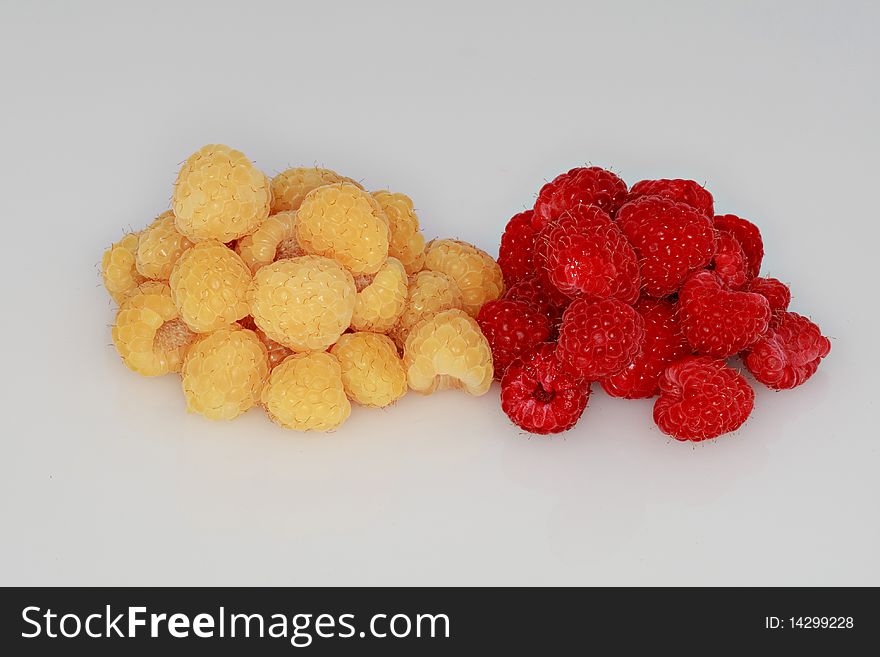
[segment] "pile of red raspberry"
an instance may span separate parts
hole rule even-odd
[[[485,303],[477,319],[493,350],[496,377],[501,380],[501,407],[516,425],[534,434],[558,433],[575,426],[587,406],[592,383],[599,383],[608,395],[630,399],[655,397],[653,420],[663,432],[679,440],[702,441],[739,429],[752,412],[755,393],[746,378],[726,360],[738,355],[755,380],[775,390],[797,387],[811,377],[830,349],[830,342],[810,319],[788,310],[791,295],[788,286],[777,279],[759,276],[764,250],[760,230],[752,223],[733,214],[715,215],[712,194],[693,180],[668,179],[641,181],[629,188],[616,174],[598,167],[575,168],[541,187],[534,208],[511,217],[502,236],[498,261],[508,290],[501,299]]]

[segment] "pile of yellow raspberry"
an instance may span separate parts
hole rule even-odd
[[[212,143],[186,159],[174,183],[171,207],[138,233],[128,233],[104,252],[101,269],[104,285],[118,306],[111,339],[127,368],[146,376],[179,373],[188,410],[210,419],[232,419],[258,405],[280,426],[303,431],[336,429],[349,417],[352,405],[382,408],[394,403],[410,389],[425,395],[443,388],[458,388],[472,395],[486,394],[494,376],[491,349],[474,318],[483,304],[503,294],[502,272],[491,256],[469,244],[448,238],[425,241],[411,198],[388,190],[368,192],[357,181],[323,168],[291,168],[269,179],[241,151]]]

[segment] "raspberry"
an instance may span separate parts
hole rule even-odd
[[[181,169],[174,185],[172,204],[178,230],[192,241],[214,239],[226,243],[252,232],[268,217],[271,194],[268,180],[241,152],[224,145],[213,144],[205,146],[188,158]]]
[[[523,278],[534,273],[534,262],[533,255],[537,231],[532,224],[533,210],[528,210],[515,215],[509,220],[501,237],[498,260],[498,264],[502,271],[504,280],[507,286],[511,286]]]
[[[748,261],[740,244],[734,236],[723,231],[718,231],[716,238],[716,252],[710,267],[716,273],[723,283],[732,289],[741,289],[749,279],[748,266]]]
[[[486,303],[481,309],[476,319],[491,348],[496,379],[500,380],[505,370],[516,357],[532,348],[536,344],[546,341],[550,335],[550,321],[536,309],[521,301],[501,300],[494,300]]]
[[[272,369],[293,353],[291,349],[269,338],[256,324],[251,316],[247,316],[237,323],[242,327],[253,331],[257,336],[266,348],[270,370]]]
[[[521,301],[533,307],[546,317],[550,323],[551,329],[555,329],[561,320],[562,315],[571,300],[556,289],[552,284],[540,277],[534,275],[524,277],[506,291],[503,298],[512,301]]]
[[[136,265],[138,272],[148,279],[163,280],[168,280],[172,269],[181,254],[193,245],[191,241],[179,232],[176,227],[173,212],[166,211],[140,233],[136,255]]]
[[[759,228],[750,222],[735,215],[728,214],[715,216],[714,221],[715,226],[718,230],[730,233],[739,241],[748,262],[748,274],[750,278],[758,276],[764,255],[763,242]]]
[[[771,315],[769,303],[762,295],[749,292],[729,290],[715,273],[706,270],[693,273],[679,291],[679,303],[683,333],[697,352],[719,358],[727,358],[754,344],[767,330]]]
[[[372,407],[384,407],[394,403],[407,392],[407,381],[403,363],[392,340],[384,335],[366,332],[357,332],[343,335],[329,352],[340,361],[343,386],[348,397],[360,405]]]
[[[725,365],[724,361],[705,356],[688,356],[667,367],[660,379],[660,395],[654,404],[653,415],[655,423],[665,433],[680,441],[700,441],[713,438],[738,429],[750,415],[754,402],[754,392],[740,373]]]
[[[701,185],[693,180],[679,179],[661,179],[657,180],[645,180],[635,183],[630,190],[627,197],[627,201],[644,196],[660,196],[676,202],[683,203],[699,211],[711,219],[714,214],[714,203],[712,194]]]
[[[308,194],[301,204],[296,216],[296,233],[300,245],[307,253],[324,256],[335,259],[356,275],[376,273],[388,256],[390,235],[387,218],[376,200],[370,195],[351,183],[338,183],[317,188]]]
[[[296,257],[304,255],[296,239],[295,232],[295,211],[282,211],[267,218],[255,232],[239,239],[235,246],[235,250],[252,271],[256,272],[259,268],[277,259]]]
[[[440,312],[447,310],[464,308],[461,293],[457,286],[447,275],[440,272],[426,271],[421,271],[409,278],[407,301],[403,311],[397,323],[389,334],[402,352],[409,332],[416,324],[435,315]]]
[[[140,284],[147,280],[136,270],[136,255],[139,239],[139,233],[129,233],[104,252],[101,265],[102,280],[108,292],[116,303],[120,304],[134,292]]]
[[[748,291],[760,294],[768,300],[772,314],[770,324],[770,328],[775,330],[779,323],[783,311],[787,310],[791,300],[791,293],[789,287],[777,279],[766,277],[757,277],[750,280],[744,288]]]
[[[258,403],[261,391],[269,373],[269,366],[266,348],[254,332],[234,325],[203,336],[190,347],[182,368],[182,383],[187,402],[187,409],[213,420],[228,420],[237,417]]]
[[[768,300],[770,307],[773,312],[786,311],[789,305],[791,300],[791,293],[789,287],[785,284],[777,279],[768,277],[756,277],[751,279],[746,287],[748,291],[760,294]]]
[[[146,376],[157,376],[179,371],[188,348],[195,336],[180,319],[168,285],[160,282],[149,281],[136,288],[120,306],[112,331],[113,342],[124,363],[129,369]]]
[[[485,252],[470,244],[461,241],[449,239],[434,239],[426,247],[425,269],[446,274],[458,287],[461,292],[464,310],[474,318],[477,314],[481,306],[486,302],[500,297],[504,287],[502,272],[497,263]]]
[[[436,389],[459,388],[474,396],[485,394],[489,389],[493,379],[493,368],[491,348],[475,320],[464,311],[455,309],[441,312],[417,324],[410,332],[406,340],[404,352],[404,364],[409,385],[414,390],[422,394],[432,394]]]
[[[582,167],[572,169],[566,173],[561,174],[541,188],[534,207],[533,225],[538,229],[542,228],[547,222],[561,215],[564,211],[573,209],[580,205],[596,205],[610,215],[614,215],[625,200],[627,192],[626,183],[613,173],[599,167]]]
[[[273,369],[261,395],[261,402],[272,420],[283,427],[300,431],[330,431],[340,426],[350,416],[351,406],[343,388],[341,367],[335,356],[325,352],[295,353]]]
[[[567,371],[586,380],[595,381],[619,372],[631,363],[639,353],[644,334],[644,322],[641,315],[630,306],[616,299],[608,299],[597,301],[579,299],[572,302],[563,315],[557,350],[557,355]]]
[[[643,291],[646,295],[659,298],[675,293],[691,271],[701,268],[709,264],[715,252],[715,233],[710,219],[687,205],[659,197],[641,197],[627,203],[618,211],[617,222],[633,246],[640,260]]]
[[[582,206],[573,212],[566,211],[558,218],[546,224],[537,237],[539,255],[535,257],[543,262],[550,282],[562,293],[571,297],[583,297],[591,299],[617,298],[628,303],[633,303],[637,300],[641,283],[638,260],[635,251],[618,227],[605,212],[596,206]]]
[[[350,324],[356,300],[356,287],[351,274],[335,261],[319,256],[303,256],[298,258],[279,260],[263,267],[256,272],[247,295],[251,316],[258,327],[270,338],[296,351],[321,351],[334,344]]]
[[[406,306],[408,290],[408,278],[402,262],[390,256],[374,276],[360,276],[355,279],[358,292],[350,326],[357,331],[370,331],[378,333],[386,333],[394,327]]]
[[[271,181],[272,200],[271,205],[271,214],[275,214],[285,211],[294,211],[298,210],[305,196],[313,190],[325,185],[339,183],[349,183],[362,189],[361,185],[355,181],[339,174],[332,170],[315,167],[298,167],[288,169],[276,175]]]
[[[831,342],[823,336],[819,327],[807,318],[794,312],[780,311],[780,318],[777,328],[761,339],[753,346],[744,359],[745,365],[758,381],[773,389],[790,389],[802,384],[815,373],[821,360],[830,352]]]
[[[567,430],[574,426],[585,410],[590,396],[590,387],[588,383],[564,371],[555,353],[555,346],[550,342],[535,345],[513,361],[503,376],[501,383],[501,408],[514,424],[531,433],[547,435]]]
[[[659,393],[659,378],[668,365],[683,357],[692,353],[692,348],[682,333],[677,304],[665,299],[641,298],[634,307],[643,318],[645,330],[640,352],[631,363],[619,372],[602,380],[601,385],[609,396],[631,399],[653,397]]]
[[[415,212],[412,200],[404,194],[382,190],[371,193],[383,210],[388,220],[390,232],[389,256],[397,258],[404,266],[408,275],[412,274],[421,270],[424,264],[425,248],[425,240],[421,231],[418,217]]]
[[[215,240],[207,240],[198,243],[183,253],[178,259],[171,272],[169,281],[173,298],[182,319],[194,332],[203,333],[223,328],[247,315],[248,309],[246,294],[252,277],[249,269],[236,253],[223,244]]]

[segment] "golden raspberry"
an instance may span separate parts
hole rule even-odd
[[[397,323],[389,334],[402,352],[408,334],[411,328],[419,322],[446,310],[463,308],[463,300],[460,292],[457,287],[448,276],[440,272],[422,271],[409,277],[408,293],[406,305]]]
[[[331,170],[315,167],[299,167],[287,169],[275,176],[271,181],[271,187],[273,195],[271,214],[289,210],[294,211],[298,210],[303,200],[308,193],[319,187],[330,184],[346,182],[362,188],[360,184]]]
[[[187,402],[187,409],[213,420],[227,420],[235,418],[258,403],[261,391],[269,373],[267,350],[254,332],[234,325],[200,337],[189,349],[182,368],[182,383]]]
[[[374,276],[359,276],[355,280],[358,291],[357,298],[350,326],[357,331],[370,331],[378,333],[386,333],[393,328],[405,308],[408,292],[408,280],[404,267],[398,259],[390,256]]]
[[[117,314],[112,331],[113,342],[125,365],[135,372],[147,376],[159,376],[171,372],[179,371],[188,348],[195,336],[180,319],[172,298],[170,287],[165,282],[147,281],[137,288],[122,304]]]
[[[247,316],[238,322],[242,327],[253,331],[267,349],[269,365],[270,369],[274,368],[286,358],[294,353],[291,349],[269,338],[256,324],[251,316]]]
[[[105,251],[102,258],[102,279],[107,290],[116,303],[120,304],[133,293],[136,289],[146,279],[136,270],[136,255],[139,238],[139,233],[129,233]]]
[[[415,213],[412,200],[406,195],[383,190],[372,193],[384,211],[388,219],[391,236],[389,251],[389,255],[398,258],[403,264],[408,275],[422,270],[425,257],[425,241],[420,228],[418,217]]]
[[[355,284],[351,274],[335,261],[319,256],[303,256],[296,258],[280,260],[263,267],[256,272],[248,294],[250,313],[256,324],[270,338],[297,351],[321,351],[332,345],[350,325],[357,294]]]
[[[351,406],[343,387],[340,364],[334,355],[324,352],[293,354],[272,370],[267,383],[262,392],[261,401],[271,419],[282,427],[303,431],[313,430],[328,431],[339,427],[350,416]]]
[[[349,183],[338,183],[317,188],[307,195],[297,212],[296,221],[296,232],[299,243],[306,252],[332,258],[341,263],[355,275],[376,273],[387,258],[390,236],[387,218],[376,200],[369,194]]]
[[[198,243],[183,253],[172,269],[169,281],[174,301],[184,322],[194,331],[202,333],[223,328],[248,314],[247,291],[252,278],[251,272],[239,256],[225,245],[215,240],[209,240]]]
[[[254,273],[261,267],[283,257],[296,257],[305,254],[299,247],[295,234],[295,211],[283,211],[269,217],[255,232],[238,240],[235,249]],[[285,252],[280,255],[279,251]]]
[[[425,263],[426,269],[445,273],[455,282],[461,291],[464,303],[464,310],[475,317],[484,303],[499,298],[504,289],[501,269],[492,257],[485,252],[465,242],[448,239],[436,239],[427,244]]]
[[[178,230],[193,241],[213,239],[226,243],[253,232],[268,217],[271,198],[269,181],[241,152],[224,145],[213,144],[205,146],[187,159],[180,171],[174,186],[172,205]]]
[[[168,280],[173,266],[182,253],[191,246],[192,242],[177,230],[173,211],[167,211],[162,214],[140,233],[136,255],[136,265],[138,272],[148,279],[163,280]]]
[[[404,353],[404,363],[410,388],[422,394],[431,394],[437,389],[460,388],[472,395],[482,395],[488,391],[493,378],[493,366],[491,348],[475,320],[462,310],[447,310],[421,322],[412,329],[406,341]]]
[[[404,395],[407,389],[407,380],[402,361],[392,340],[384,335],[366,332],[344,334],[329,352],[340,361],[342,381],[346,393],[351,400],[365,406],[382,407],[389,405]]]

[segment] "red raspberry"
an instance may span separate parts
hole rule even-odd
[[[545,224],[537,233],[535,238],[533,262],[537,273],[541,273],[547,269],[547,263],[548,251],[551,241],[549,237],[550,232],[557,226],[562,226],[573,231],[586,230],[607,225],[613,223],[609,215],[597,206],[587,205],[580,205],[568,210],[564,210],[561,214]]]
[[[561,174],[541,188],[534,207],[533,223],[537,229],[543,228],[546,222],[559,216],[565,211],[573,209],[580,205],[596,205],[612,216],[623,203],[627,193],[626,183],[615,174],[599,167],[580,167]]]
[[[514,284],[522,278],[534,272],[533,254],[537,230],[533,227],[532,222],[533,210],[528,210],[513,216],[508,222],[502,235],[497,262],[502,271],[505,283],[508,287]]]
[[[720,360],[705,356],[688,356],[669,366],[660,378],[660,395],[654,404],[653,415],[655,423],[665,433],[680,441],[700,441],[713,438],[738,429],[750,415],[754,404],[754,392],[743,376]]]
[[[744,359],[745,365],[758,381],[773,389],[790,389],[802,384],[815,373],[822,358],[828,355],[831,347],[829,339],[823,336],[819,327],[807,318],[794,312],[782,311],[778,327],[756,343]]]
[[[767,331],[771,315],[769,302],[761,294],[729,290],[714,272],[704,270],[692,274],[681,288],[679,295],[679,303],[683,333],[697,352],[719,358],[729,357],[751,346]]]
[[[522,301],[535,308],[549,320],[552,328],[558,325],[561,320],[562,315],[570,300],[561,293],[543,277],[532,275],[523,278],[508,289],[503,298],[512,301]]]
[[[645,332],[640,352],[632,363],[619,372],[602,380],[601,385],[609,396],[632,399],[654,397],[659,391],[659,378],[668,365],[683,357],[692,353],[692,349],[681,330],[677,304],[665,299],[641,298],[634,307],[642,316],[645,326]]]
[[[745,289],[763,295],[768,301],[773,312],[787,310],[791,300],[791,293],[789,287],[777,279],[768,277],[757,277],[750,280]]]
[[[735,215],[728,214],[715,216],[714,223],[718,230],[730,233],[740,242],[748,262],[748,272],[750,277],[754,277],[759,274],[764,254],[764,249],[761,234],[756,225]]]
[[[567,371],[590,381],[596,381],[621,371],[635,359],[639,352],[644,334],[644,322],[640,314],[629,305],[616,299],[607,299],[599,301],[590,301],[586,299],[576,299],[566,310],[563,316],[557,350],[557,354]]]
[[[645,180],[635,183],[630,190],[627,200],[645,196],[661,196],[677,202],[685,203],[710,218],[714,216],[714,201],[711,193],[701,185],[693,180],[679,179],[661,179],[657,180]]]
[[[488,341],[492,352],[495,378],[500,380],[507,367],[515,358],[535,345],[546,341],[550,334],[550,324],[548,319],[533,307],[522,301],[500,300],[492,300],[483,305],[476,318],[481,330]]]
[[[555,354],[555,346],[551,343],[540,343],[511,363],[501,381],[501,407],[513,423],[525,430],[537,434],[551,434],[567,430],[574,426],[586,408],[590,394],[590,384],[565,372]]]
[[[606,213],[595,205],[581,206],[573,215],[567,212],[557,219],[546,224],[538,234],[536,250],[536,261],[542,262],[547,271],[547,277],[557,290],[570,297],[582,296],[593,299],[606,299],[612,297],[632,304],[638,299],[641,282],[639,275],[639,264],[632,246],[617,226]]]
[[[715,252],[715,234],[711,219],[685,204],[658,197],[645,197],[630,201],[619,210],[616,220],[640,257],[643,292],[648,296],[660,298],[676,292],[692,270],[701,268],[709,264]]]
[[[638,261],[634,250],[618,227],[603,210],[596,206],[581,206],[575,211],[566,213],[545,225],[538,234],[536,256],[539,251],[550,282],[561,292],[571,297],[581,296],[592,299],[617,298],[628,303],[634,303],[638,297],[641,282]]]
[[[791,299],[791,293],[789,287],[777,279],[766,277],[756,277],[749,281],[744,289],[748,291],[760,294],[766,298],[769,302],[772,314],[769,328],[774,330],[778,327],[782,314],[789,306]]]
[[[748,260],[739,242],[732,234],[719,230],[716,236],[716,252],[711,267],[722,281],[726,285],[732,289],[740,289],[745,285],[750,277],[748,270]]]

